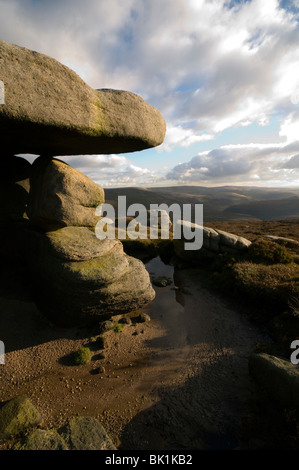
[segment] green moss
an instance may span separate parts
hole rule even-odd
[[[114,328],[113,331],[117,333],[121,333],[123,329],[123,326],[125,325],[118,323],[117,323]]]
[[[98,284],[101,281],[105,283],[109,280],[114,278],[114,272],[124,269],[126,260],[121,258],[116,254],[110,254],[112,255],[97,257],[97,258],[84,261],[65,263],[64,266],[68,271],[70,275],[73,275],[74,279],[87,280],[91,282],[95,280]]]
[[[14,398],[4,405],[0,410],[0,440],[5,440],[19,435],[28,430],[28,429],[37,425],[41,422],[41,418],[40,414],[32,404],[28,397],[21,395]]]
[[[89,417],[77,417],[71,419],[66,425],[58,430],[59,433],[67,444],[70,450],[117,450],[103,427],[95,418]]]
[[[109,126],[105,118],[104,111],[104,107],[99,97],[97,96],[96,95],[95,106],[95,112],[96,116],[94,126],[88,130],[88,134],[95,137],[103,135],[103,134],[107,136],[111,135],[111,127],[109,130]]]
[[[88,364],[90,362],[91,358],[91,352],[89,348],[87,347],[82,347],[77,351],[75,352],[73,356],[75,364],[80,365]]]
[[[62,437],[54,430],[45,430],[37,429],[28,436],[24,438],[13,446],[13,450],[68,450],[68,448]]]

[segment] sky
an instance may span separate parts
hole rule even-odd
[[[156,148],[127,154],[70,156],[62,159],[104,187],[139,186],[139,187],[185,185],[217,186],[224,185],[285,187],[299,186],[299,0],[85,0],[0,0],[0,39],[49,55],[72,69],[93,88],[112,88],[126,90],[138,94],[162,113],[167,129],[164,142]]]

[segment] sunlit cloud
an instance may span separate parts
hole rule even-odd
[[[39,0],[0,0],[0,23],[1,39],[48,54],[74,70],[92,87],[124,89],[138,94],[161,111],[168,126],[165,141],[158,149],[157,166],[146,173],[147,165],[143,165],[141,151],[139,170],[134,170],[135,163],[122,156],[86,156],[71,160],[76,167],[98,181],[117,181],[117,175],[133,184],[162,179],[164,160],[170,152],[182,152],[182,164],[188,165],[194,155],[194,146],[209,146],[209,158],[199,151],[202,167],[188,171],[185,181],[196,182],[205,177],[207,183],[214,183],[215,178],[226,182],[249,179],[273,181],[273,175],[284,183],[286,178],[298,179],[294,169],[280,167],[297,153],[290,150],[293,144],[297,148],[299,117],[299,24],[299,1],[259,0],[238,1],[218,0],[165,0],[161,2],[145,0],[91,0],[84,2],[77,0]],[[270,153],[264,148],[243,147],[237,157],[237,129],[245,129],[253,133],[256,127],[267,130],[271,124],[273,117],[281,120],[280,130],[268,144],[272,149],[270,166]],[[225,157],[218,140],[229,129],[234,150],[226,149]],[[283,153],[278,152],[273,141],[282,143]],[[247,141],[258,142],[258,137],[253,134]],[[261,152],[267,157],[263,160],[258,158]],[[172,175],[179,176],[175,165]],[[218,171],[224,174],[216,176],[218,163]],[[181,175],[176,181],[183,181]]]

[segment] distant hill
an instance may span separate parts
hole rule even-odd
[[[299,188],[267,188],[228,186],[216,187],[187,186],[175,186],[171,187],[139,188],[132,187],[124,188],[105,189],[106,202],[110,203],[117,207],[117,196],[124,195],[127,199],[127,206],[137,202],[143,204],[148,210],[151,204],[160,204],[165,203],[169,205],[177,203],[181,206],[184,204],[203,204],[204,214],[204,221],[249,220],[280,220],[292,218],[299,218]]]
[[[229,207],[224,212],[233,213],[240,213],[255,217],[261,220],[275,220],[289,218],[298,218],[299,210],[299,197],[294,197],[292,198],[282,199],[251,201],[253,202],[239,204]]]

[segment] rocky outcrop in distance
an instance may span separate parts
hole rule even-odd
[[[193,264],[202,261],[203,257],[213,257],[220,253],[233,253],[233,254],[245,252],[251,246],[251,241],[237,235],[220,230],[198,225],[187,221],[178,221],[182,229],[182,237],[179,239],[174,239],[174,251],[178,257]],[[183,233],[184,225],[192,229],[202,230],[203,241],[201,250],[185,250],[185,243],[189,241],[184,238]]]

